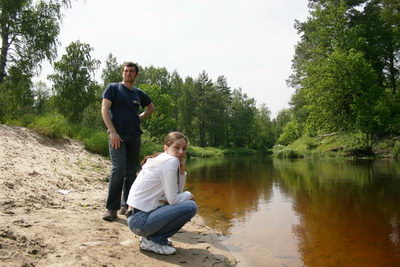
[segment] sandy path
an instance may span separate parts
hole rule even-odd
[[[204,225],[199,217],[186,225],[182,231],[172,238],[174,245],[177,249],[176,255],[162,256],[140,251],[138,238],[127,228],[125,218],[121,216],[116,222],[109,223],[102,220],[107,187],[106,177],[111,166],[107,159],[87,152],[79,142],[71,140],[53,140],[26,128],[14,127],[0,125],[0,266],[232,266],[236,264],[231,254],[217,242],[219,238],[211,229]],[[67,195],[58,190],[67,190]]]

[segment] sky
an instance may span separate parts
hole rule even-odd
[[[225,76],[231,89],[240,89],[250,97],[255,99],[258,106],[265,103],[274,118],[281,109],[289,107],[288,103],[294,90],[286,85],[286,81],[292,72],[291,63],[294,53],[294,47],[300,38],[293,26],[296,19],[304,22],[308,15],[307,0],[171,0],[72,0],[72,8],[65,11],[59,39],[61,45],[58,51],[59,59],[65,52],[65,47],[77,40],[90,44],[93,49],[92,57],[103,62],[95,78],[100,81],[101,70],[109,53],[117,58],[118,62],[133,61],[145,66],[165,67],[169,72],[176,70],[182,78],[189,76],[196,78],[204,70],[214,82],[220,74]],[[43,82],[52,71],[50,64],[45,63],[40,78]]]

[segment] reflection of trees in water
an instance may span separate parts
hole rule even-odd
[[[208,225],[216,229],[224,234],[229,234],[229,230],[232,225],[232,220],[244,221],[249,214],[257,210],[260,198],[266,201],[271,197],[272,185],[272,181],[270,173],[271,168],[267,168],[260,163],[247,159],[231,158],[233,159],[215,160],[202,160],[191,162],[188,167],[189,171],[187,186],[189,190],[193,192],[200,207],[199,213]]]
[[[393,163],[387,162],[327,162],[322,161],[314,162],[303,160],[292,161],[274,160],[272,165],[279,175],[275,180],[284,192],[293,197],[294,207],[300,218],[300,224],[294,227],[294,231],[298,239],[299,252],[306,266],[400,266],[399,249],[399,225],[400,211],[399,207],[400,193],[400,178]]]

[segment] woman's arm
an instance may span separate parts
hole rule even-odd
[[[166,161],[161,167],[161,180],[163,188],[168,204],[173,205],[192,198],[192,194],[187,191],[180,193],[183,188],[185,179],[186,179],[186,175],[178,175],[179,161],[177,158],[171,158]],[[183,180],[183,185],[178,187],[178,180]],[[179,181],[179,184],[181,184],[181,181]]]

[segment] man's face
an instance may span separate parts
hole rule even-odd
[[[122,73],[123,80],[124,82],[133,83],[135,80],[137,76],[137,71],[136,73],[135,67],[125,66]]]

